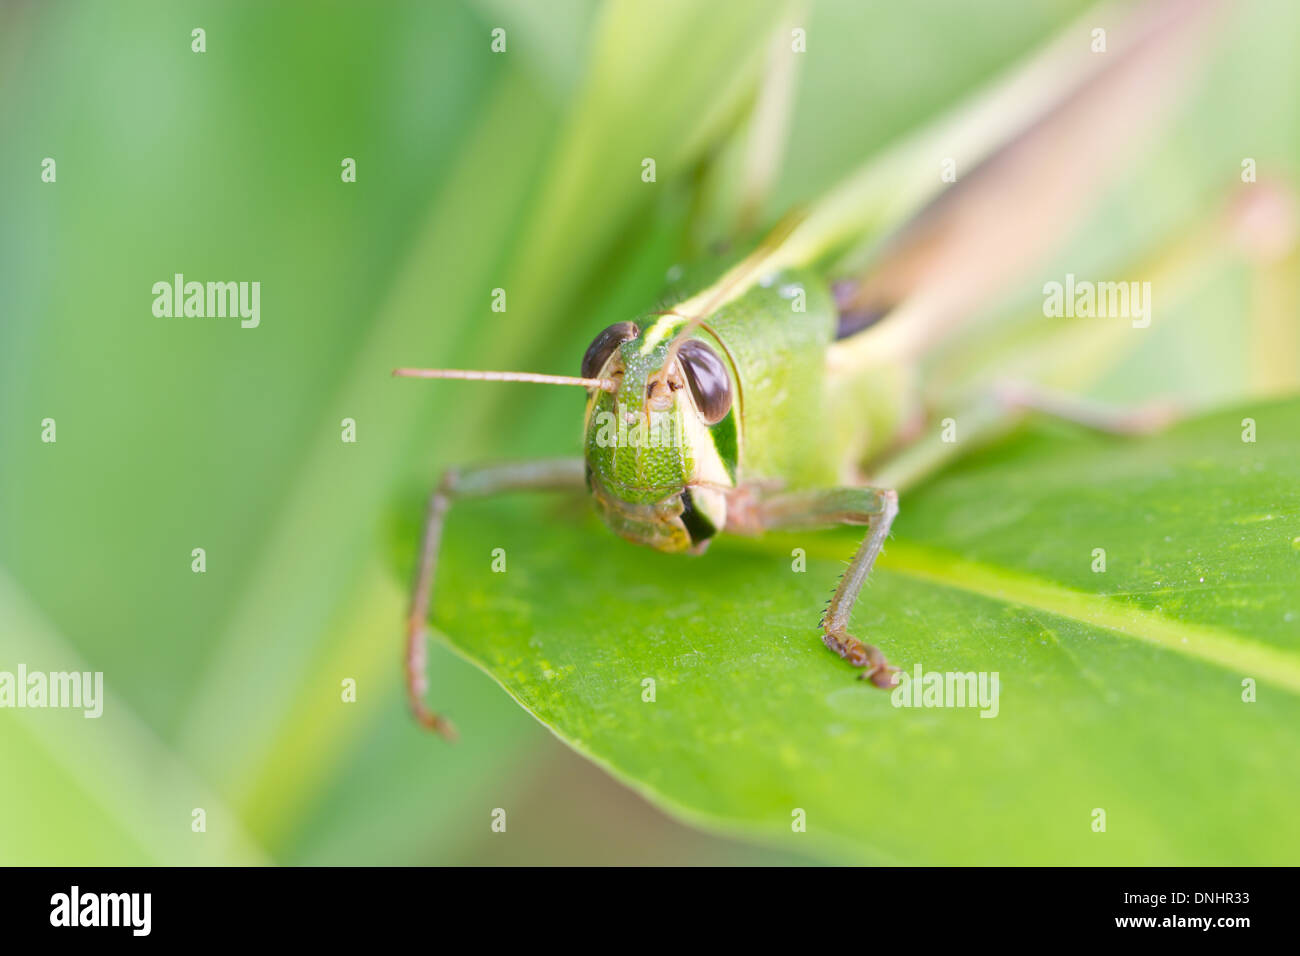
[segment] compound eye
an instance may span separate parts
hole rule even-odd
[[[587,350],[582,360],[581,369],[581,376],[585,378],[597,378],[616,348],[624,342],[636,338],[639,334],[639,327],[633,322],[627,321],[611,325],[597,335]]]
[[[683,343],[677,353],[696,405],[706,424],[712,425],[722,420],[731,408],[733,400],[732,385],[724,363],[716,353],[704,342],[692,339]]]

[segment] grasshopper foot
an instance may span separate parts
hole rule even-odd
[[[445,718],[431,712],[425,706],[415,708],[414,715],[420,725],[436,733],[449,742],[453,742],[458,738],[458,734],[453,724]]]
[[[450,721],[430,709],[425,700],[428,684],[426,672],[428,633],[420,617],[412,616],[407,623],[407,649],[406,672],[408,698],[415,719],[421,726],[438,734],[449,743],[457,738],[456,730]]]
[[[881,651],[874,646],[864,644],[844,631],[827,631],[823,636],[823,640],[827,647],[854,666],[864,669],[858,679],[868,680],[878,688],[887,690],[893,688],[895,675],[899,669],[889,664]]]

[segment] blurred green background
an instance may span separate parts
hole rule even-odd
[[[0,711],[0,863],[704,863],[798,861],[680,826],[570,752],[478,671],[435,644],[431,693],[463,732],[454,748],[427,737],[410,722],[399,682],[404,585],[393,569],[392,515],[452,462],[576,452],[579,407],[570,392],[393,382],[394,365],[520,368],[572,374],[592,334],[652,302],[663,270],[682,252],[699,171],[740,122],[782,3],[408,2],[404,3],[6,3],[0,17],[0,669],[103,670],[109,697],[99,721],[66,711]],[[818,194],[891,141],[952,105],[1084,9],[1076,2],[862,4],[853,0],[819,0],[795,9],[809,36],[782,173],[765,215]],[[1285,180],[1300,152],[1300,11],[1286,0],[1243,4],[1223,32],[1208,74],[1169,132],[1098,208],[1069,251],[1074,267],[1121,259],[1232,188],[1245,155]],[[1260,382],[1244,335],[1156,338],[1174,390],[1212,405]],[[261,281],[261,327],[245,331],[232,319],[155,319],[151,286],[179,271],[192,279]],[[1190,321],[1244,311],[1249,279],[1229,275],[1187,306]],[[1126,398],[1133,378],[1117,374],[1098,392]],[[489,832],[492,808],[510,811],[508,835]],[[657,157],[657,186],[639,181],[642,156]],[[507,29],[507,53],[490,52],[492,28]],[[342,158],[356,158],[357,183],[340,182]],[[357,443],[340,442],[341,419],[357,420]],[[495,287],[508,289],[508,313],[490,311]],[[58,443],[39,441],[44,418],[57,420]],[[340,702],[342,679],[357,680],[357,703]],[[194,807],[207,810],[206,834],[190,831]],[[57,160],[57,183],[41,182],[43,158]],[[191,573],[194,547],[206,549],[207,573]],[[191,52],[193,28],[206,30],[206,53]]]

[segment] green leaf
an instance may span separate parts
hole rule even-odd
[[[572,500],[516,498],[458,504],[451,516],[433,617],[457,651],[482,668],[559,737],[662,806],[692,822],[832,859],[908,863],[1279,863],[1296,859],[1300,836],[1292,824],[1300,767],[1300,399],[1215,413],[1144,441],[1105,439],[1046,424],[976,455],[905,499],[896,530],[855,614],[855,630],[906,670],[999,673],[999,707],[991,720],[973,708],[903,708],[862,682],[818,641],[818,612],[857,540],[848,531],[721,541],[700,559],[663,555],[616,540]],[[491,571],[491,551],[506,548],[507,573]],[[1255,419],[1258,442],[1243,442],[1242,418]],[[809,554],[805,574],[791,570],[796,546]],[[791,829],[796,809],[806,812],[807,832]],[[1096,548],[1106,549],[1106,571],[1093,571]],[[654,680],[655,701],[642,701],[645,680]],[[1105,811],[1105,832],[1094,831],[1095,810]],[[1243,700],[1248,678],[1258,699]]]

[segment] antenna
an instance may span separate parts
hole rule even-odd
[[[393,377],[403,377],[433,379],[452,379],[478,381],[524,382],[542,384],[578,386],[588,388],[596,388],[611,392],[617,391],[617,384],[613,379],[603,378],[587,378],[526,372],[490,371],[449,369],[397,368],[392,371]]]

